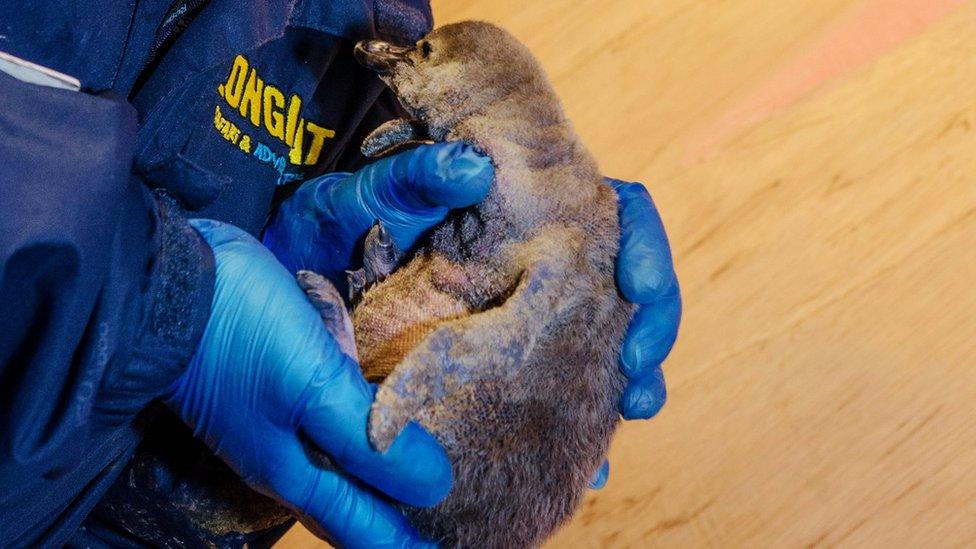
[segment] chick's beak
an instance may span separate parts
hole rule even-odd
[[[373,70],[382,75],[389,74],[395,65],[404,61],[410,62],[408,55],[414,48],[413,46],[399,46],[379,40],[368,40],[358,42],[354,48],[354,55],[358,62],[364,66]]]

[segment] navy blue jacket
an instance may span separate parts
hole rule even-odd
[[[0,546],[65,544],[126,465],[142,435],[147,405],[177,377],[192,354],[209,314],[214,269],[211,251],[185,222],[185,216],[219,218],[259,235],[276,200],[307,178],[330,171],[355,168],[363,162],[357,148],[366,132],[396,113],[398,106],[375,77],[356,65],[350,53],[355,40],[374,37],[411,42],[429,30],[432,22],[426,1],[226,0],[53,1],[45,3],[0,0],[0,50],[79,78],[84,90],[75,92],[32,85],[0,74]]]

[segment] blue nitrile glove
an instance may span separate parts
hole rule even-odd
[[[304,268],[324,273],[340,288],[346,287],[345,270],[359,266],[354,255],[366,233],[377,220],[382,220],[400,249],[409,250],[419,236],[443,220],[449,209],[474,205],[487,195],[494,172],[488,159],[466,144],[454,142],[423,146],[373,163],[353,174],[343,173],[329,174],[305,183],[294,195],[284,202],[263,240],[285,266],[294,271]],[[643,185],[606,179],[618,194],[622,241],[617,262],[617,284],[624,298],[641,305],[626,334],[619,367],[629,380],[619,406],[625,419],[651,418],[664,404],[666,393],[661,365],[674,342],[681,313],[681,302],[667,238],[655,207]],[[608,467],[602,467],[594,476],[594,484],[605,482]]]
[[[493,167],[489,159],[461,141],[426,145],[379,160],[353,173],[331,173],[306,182],[281,205],[274,219],[264,233],[263,241],[285,267],[293,273],[301,269],[315,271],[329,278],[344,296],[347,285],[345,270],[361,266],[362,241],[367,232],[377,221],[381,220],[400,250],[409,250],[420,236],[445,218],[449,210],[478,204],[487,195],[494,177]]]
[[[213,250],[216,264],[216,283],[210,318],[192,362],[164,396],[164,401],[251,486],[286,503],[316,532],[343,546],[405,546],[423,543],[402,515],[366,486],[411,505],[431,506],[446,496],[452,481],[449,459],[434,439],[416,424],[409,424],[385,454],[373,450],[367,440],[367,418],[374,393],[355,362],[343,354],[291,274],[258,241],[233,226],[207,220],[190,221]],[[302,440],[315,445],[337,464],[342,473],[313,465]]]
[[[681,300],[679,286],[673,266],[670,248],[660,216],[646,189],[640,183],[629,183],[607,178],[606,180],[618,193],[621,240],[616,266],[616,274],[618,287],[625,299],[640,306],[626,333],[620,360],[620,369],[629,380],[620,403],[620,411],[625,419],[646,419],[654,416],[665,403],[666,393],[661,364],[670,352],[677,336],[681,315]]]
[[[640,183],[629,183],[607,178],[606,182],[614,188],[618,196],[621,239],[616,266],[617,286],[625,299],[640,306],[626,333],[620,359],[620,371],[629,379],[619,404],[620,412],[625,419],[647,419],[652,417],[663,407],[666,397],[666,389],[661,364],[669,353],[676,339],[681,315],[681,302],[679,286],[673,267],[671,252],[661,219],[646,189]],[[606,484],[609,473],[609,463],[605,461],[591,479],[590,488],[599,489]]]

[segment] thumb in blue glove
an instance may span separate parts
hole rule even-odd
[[[264,233],[263,242],[289,271],[309,270],[325,275],[345,296],[347,285],[345,271],[362,265],[361,255],[363,239],[370,228],[378,221],[382,223],[399,250],[410,250],[421,235],[445,219],[451,209],[471,206],[483,200],[492,185],[494,171],[490,159],[463,142],[449,142],[422,146],[372,163],[354,173],[333,173],[308,181],[281,205],[275,217]]]
[[[192,224],[214,251],[217,273],[211,315],[197,351],[186,371],[172,385],[163,400],[222,458],[252,487],[284,502],[315,532],[341,545],[414,545],[422,541],[400,513],[371,491],[371,487],[396,500],[415,506],[432,506],[446,496],[452,482],[449,459],[434,439],[416,424],[408,425],[385,454],[373,450],[367,440],[367,418],[374,393],[355,363],[341,351],[292,277],[259,242],[233,226],[206,220],[192,220]],[[344,473],[315,466],[310,460],[302,441],[306,439],[330,457]]]

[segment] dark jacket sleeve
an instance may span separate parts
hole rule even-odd
[[[213,288],[213,257],[208,247],[177,213],[150,194],[130,173],[137,124],[135,110],[122,100],[30,85],[0,74],[0,245],[0,547],[57,541],[51,533],[77,523],[97,500],[99,490],[133,444],[132,425],[134,416],[167,388],[190,359],[208,318]]]

